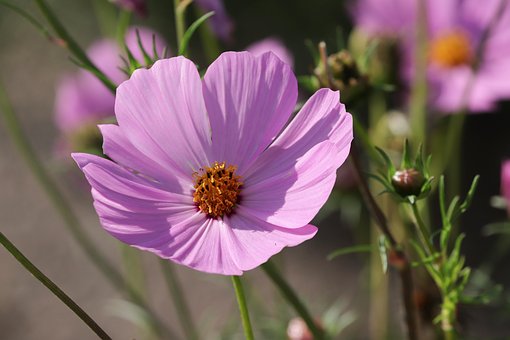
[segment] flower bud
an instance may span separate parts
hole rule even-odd
[[[422,186],[425,184],[426,180],[423,174],[418,170],[414,168],[409,168],[396,171],[391,178],[391,182],[396,192],[400,195],[404,197],[409,196],[419,196],[422,190]]]
[[[287,336],[289,340],[313,340],[313,336],[307,325],[303,319],[299,318],[296,317],[291,320],[290,321],[287,328]]]
[[[346,49],[339,52],[328,56],[327,63],[328,70],[326,70],[322,62],[315,68],[314,73],[323,87],[329,87],[334,90],[347,91],[351,91],[364,88],[367,82],[365,77],[361,74],[353,57]]]

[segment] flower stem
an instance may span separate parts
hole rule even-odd
[[[160,259],[159,261],[171,296],[175,305],[179,319],[186,337],[186,339],[192,340],[196,340],[200,339],[197,329],[191,316],[190,310],[186,302],[182,287],[174,271],[171,263],[167,260]]]
[[[131,21],[131,13],[130,11],[122,10],[119,14],[118,21],[117,19],[116,36],[118,45],[122,47],[123,48],[125,48],[125,39],[126,33]]]
[[[92,331],[101,339],[112,339],[92,318],[49,278],[44,274],[27,258],[19,251],[14,244],[12,244],[4,234],[0,232],[0,242],[11,255],[22,265],[37,279],[46,287],[68,307],[86,324],[87,324]]]
[[[352,150],[350,155],[356,177],[359,184],[359,190],[372,217],[388,241],[390,247],[398,259],[399,264],[394,267],[399,271],[402,288],[402,295],[405,311],[405,318],[409,340],[414,340],[418,338],[418,328],[416,314],[416,307],[413,298],[413,284],[411,268],[407,256],[392,234],[387,223],[385,216],[376,202],[370,190],[366,181],[362,175],[361,167],[356,150]]]
[[[109,89],[114,93],[117,87],[104,73],[100,71],[76,42],[61,23],[48,5],[44,0],[34,0],[44,16],[59,38],[65,42],[65,46],[84,67],[90,71]]]
[[[415,74],[414,81],[412,85],[410,104],[410,121],[412,134],[416,144],[421,143],[426,146],[426,133],[427,129],[426,118],[426,113],[428,90],[427,75],[428,53],[427,18],[427,10],[425,0],[418,0],[418,19],[416,23],[416,40],[417,44],[414,52]]]
[[[174,0],[174,14],[175,20],[176,38],[178,49],[180,49],[181,43],[183,39],[185,31],[185,10],[191,1],[187,0]]]
[[[245,297],[240,277],[238,276],[232,276],[232,280],[234,287],[237,300],[243,325],[244,333],[246,340],[253,340],[254,338],[248,311]]]
[[[411,204],[412,209],[417,228],[416,228],[420,239],[423,245],[426,249],[429,255],[433,255],[436,252],[432,243],[430,233],[422,218],[417,205],[416,202]]]
[[[291,304],[299,315],[304,321],[313,335],[315,340],[321,340],[325,338],[324,332],[317,326],[308,310],[293,290],[281,275],[276,267],[273,263],[268,261],[261,266],[264,271],[277,287],[286,300]]]
[[[39,159],[22,130],[19,122],[10,104],[3,87],[0,82],[0,110],[5,122],[7,129],[11,136],[13,142],[25,160],[29,168],[34,176],[38,181],[56,210],[61,216],[68,231],[85,254],[99,270],[110,282],[114,286],[126,292],[133,301],[145,309],[152,317],[155,329],[158,329],[159,334],[167,333],[169,337],[174,339],[173,332],[169,329],[158,319],[145,301],[132,286],[125,282],[120,272],[106,258],[99,250],[85,232],[71,205],[58,188],[56,184],[46,170]]]

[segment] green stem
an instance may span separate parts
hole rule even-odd
[[[146,309],[149,314],[153,317],[153,322],[161,332],[164,331],[170,335],[173,333],[160,322],[144,300],[136,291],[133,287],[125,282],[121,274],[106,258],[99,250],[85,232],[69,202],[61,192],[42,164],[22,130],[19,122],[12,108],[2,85],[0,83],[0,110],[5,122],[7,130],[10,134],[13,142],[25,160],[29,168],[34,176],[38,181],[56,210],[61,216],[67,229],[85,254],[100,271],[111,283],[114,286],[126,292],[135,303]]]
[[[245,338],[248,340],[253,340],[254,337],[251,325],[248,311],[245,297],[240,277],[238,276],[232,276],[232,280],[234,287],[237,300],[239,308],[243,326]]]
[[[410,121],[412,134],[416,144],[422,143],[425,147],[426,143],[426,133],[427,129],[426,122],[426,112],[428,91],[427,76],[428,52],[427,21],[427,14],[425,0],[418,0],[418,19],[416,23],[416,39],[417,45],[414,52],[415,72],[415,79],[412,85],[410,104]]]
[[[423,245],[426,249],[429,255],[432,255],[436,253],[435,249],[431,241],[431,236],[429,230],[423,221],[418,207],[416,203],[411,204],[411,205],[417,228],[416,228],[421,241]]]
[[[117,23],[116,34],[118,45],[124,48],[125,46],[125,36],[131,20],[131,13],[132,12],[124,10],[120,12]]]
[[[4,234],[0,232],[0,242],[11,255],[22,265],[37,279],[46,287],[80,318],[100,339],[112,339],[93,319],[48,277],[44,274],[27,258],[10,242]]]
[[[93,0],[92,5],[94,10],[97,23],[101,32],[102,36],[111,37],[115,37],[116,29],[116,24],[115,20],[117,12],[116,6],[112,2],[103,0]]]
[[[294,308],[299,315],[304,321],[313,335],[315,340],[321,340],[325,338],[324,332],[317,326],[308,310],[293,290],[281,275],[276,267],[273,263],[268,261],[264,264],[261,267],[276,286],[284,297]]]
[[[120,248],[125,275],[124,274],[125,279],[128,283],[133,289],[139,297],[144,297],[145,288],[145,277],[142,263],[139,250],[132,247],[123,243],[120,243]]]
[[[25,160],[35,178],[38,180],[53,205],[62,217],[68,230],[75,240],[85,253],[102,273],[112,282],[117,286],[123,286],[123,280],[122,276],[116,269],[101,253],[86,234],[78,219],[74,213],[67,199],[62,195],[57,186],[43,166],[36,153],[31,146],[27,138],[21,128],[21,126],[9,102],[6,93],[0,84],[0,106],[7,130],[10,134],[15,145]]]
[[[175,22],[176,34],[177,46],[180,47],[185,31],[185,20],[184,13],[185,15],[185,10],[189,2],[190,1],[184,0],[174,0],[174,10]]]
[[[210,25],[204,24],[206,25],[202,25],[198,28],[200,36],[201,42],[201,47],[203,48],[205,56],[209,62],[209,65],[213,61],[220,55],[221,51],[218,41],[216,37],[211,30]],[[196,9],[197,7],[195,6],[195,12],[199,18],[203,13]]]
[[[102,83],[114,93],[117,87],[104,73],[100,71],[81,48],[70,35],[44,0],[34,0],[44,16],[57,35],[64,41],[66,47],[83,66],[99,78]]]
[[[186,339],[192,340],[196,340],[200,338],[196,327],[191,316],[190,310],[185,300],[185,295],[181,285],[174,271],[171,263],[167,260],[160,259],[160,264],[171,296],[175,305],[179,319],[186,337]]]
[[[444,336],[444,340],[456,340],[457,336],[453,323],[455,318],[455,310],[451,310],[451,304],[448,300],[444,300],[442,304],[441,309],[441,329]]]

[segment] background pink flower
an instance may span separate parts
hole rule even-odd
[[[212,17],[208,19],[208,23],[215,34],[219,39],[225,42],[230,42],[232,38],[233,28],[234,30],[234,24],[232,20],[228,14],[226,10],[222,0],[195,0],[196,5],[204,12],[214,11],[215,13]]]
[[[510,160],[509,160],[502,162],[501,173],[501,194],[505,199],[509,208],[510,208]]]
[[[96,77],[86,70],[80,70],[73,74],[67,75],[62,79],[57,88],[55,103],[55,123],[62,133],[70,133],[88,124],[95,124],[99,121],[114,116],[114,94],[100,82]],[[128,78],[119,68],[124,64],[120,56],[124,54],[114,41],[105,39],[95,43],[86,51],[89,57],[97,67],[111,79],[114,83],[119,84]],[[126,35],[126,42],[127,46],[138,60],[143,60],[143,55],[137,43],[136,32],[138,30],[143,45],[147,52],[152,55],[152,37],[155,33],[157,49],[161,54],[166,44],[159,34],[143,27],[134,27],[129,29]]]
[[[274,38],[270,37],[256,42],[248,46],[246,50],[257,56],[270,51],[277,55],[282,61],[286,63],[292,67],[294,66],[294,59],[291,53],[286,47],[281,40]]]
[[[431,103],[440,110],[450,112],[460,110],[463,104],[467,104],[468,108],[473,111],[487,111],[493,109],[496,102],[501,99],[510,98],[510,82],[506,76],[510,69],[510,60],[505,57],[510,50],[510,5],[500,9],[501,0],[488,0],[482,4],[476,0],[457,1],[453,0],[426,0],[429,43],[429,61],[428,75],[431,93]],[[412,81],[414,71],[413,52],[416,47],[415,32],[417,17],[417,0],[360,0],[354,12],[356,21],[360,28],[371,35],[391,35],[399,38],[403,49],[402,75],[407,82]],[[484,33],[492,22],[497,20],[482,51],[480,51]],[[466,101],[465,96],[467,85],[472,86]],[[473,67],[477,63],[477,73],[473,73]]]
[[[325,88],[314,94],[302,108],[296,117],[281,133],[291,115],[297,100],[297,82],[290,67],[270,52],[257,57],[247,52],[222,54],[208,69],[202,81],[193,62],[182,57],[160,60],[151,68],[138,70],[118,88],[115,109],[118,125],[101,125],[105,152],[114,162],[88,154],[73,155],[91,185],[95,208],[106,231],[123,242],[201,271],[229,275],[238,275],[260,265],[287,246],[294,246],[314,236],[317,230],[310,222],[328,198],[335,182],[337,168],[346,160],[352,138],[352,119],[339,100],[339,93]]]

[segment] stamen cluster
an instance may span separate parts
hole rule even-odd
[[[226,166],[225,162],[214,162],[213,166],[202,169],[203,175],[196,172],[193,175],[195,182],[195,191],[193,195],[193,200],[201,211],[213,218],[221,217],[225,214],[230,215],[239,199],[240,189],[243,183],[240,181],[241,177],[235,174],[236,167],[231,165]]]
[[[432,44],[430,57],[433,62],[443,67],[450,68],[470,63],[472,58],[472,52],[469,39],[464,32],[454,31],[437,38]]]

